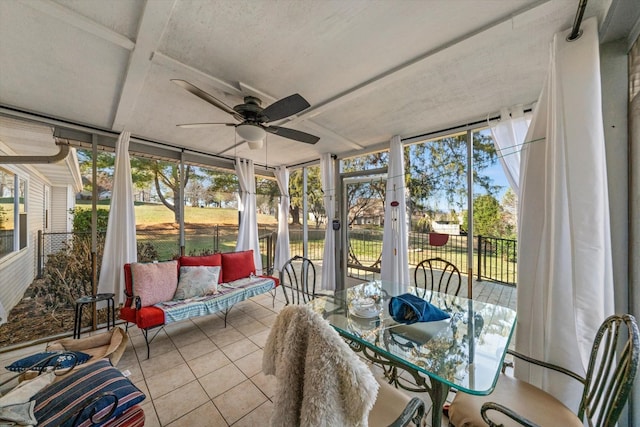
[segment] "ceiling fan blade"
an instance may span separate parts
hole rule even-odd
[[[235,126],[237,125],[233,123],[189,123],[187,124],[179,124],[175,125],[178,127],[185,128],[199,128],[208,127],[216,125]]]
[[[311,106],[300,94],[294,94],[277,101],[265,108],[262,112],[267,118],[266,122],[276,121],[298,113]]]
[[[245,143],[247,142],[244,140],[240,140],[242,141],[237,142],[225,149],[217,153],[218,154],[220,155],[225,154],[231,151]]]
[[[178,79],[171,79],[172,82],[178,85],[196,96],[209,103],[240,120],[244,120],[244,118],[238,114],[235,110],[223,102],[206,92],[188,82],[184,80]]]
[[[314,144],[318,142],[320,138],[316,136],[300,131],[289,128],[280,127],[276,126],[263,127],[268,132],[286,138],[310,144]]]

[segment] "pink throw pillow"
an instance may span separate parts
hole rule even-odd
[[[223,253],[222,256],[222,270],[223,282],[228,283],[243,278],[249,277],[252,273],[255,274],[255,265],[253,255],[253,250],[247,250],[247,251]]]
[[[131,268],[134,296],[140,297],[142,307],[150,306],[162,302],[171,301],[175,293],[178,282],[178,261],[173,261],[154,263],[132,263]]]

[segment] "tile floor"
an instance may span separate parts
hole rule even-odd
[[[189,320],[169,325],[159,332],[151,346],[151,357],[146,360],[146,347],[141,331],[134,327],[129,328],[130,338],[127,349],[117,367],[124,372],[129,371],[131,381],[146,394],[147,398],[143,403],[147,427],[161,426],[230,426],[237,427],[263,425],[267,424],[272,410],[272,399],[274,391],[274,378],[265,376],[261,371],[263,349],[271,327],[279,311],[284,305],[284,296],[278,291],[274,308],[271,295],[262,295],[236,305],[229,314],[226,329],[222,315],[213,315]],[[0,354],[0,363],[4,366],[20,357],[45,349],[45,344]],[[479,296],[484,293],[486,300],[514,305],[515,298],[509,294],[502,295],[503,290],[476,291],[474,284],[474,293]],[[0,383],[11,374],[3,373],[0,377]],[[424,400],[429,405],[427,394],[419,394]],[[430,414],[425,418],[430,420]]]

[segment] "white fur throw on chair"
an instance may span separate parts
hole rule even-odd
[[[372,373],[366,365],[347,345],[325,319],[305,306],[289,306],[282,309],[273,326],[264,349],[263,372],[268,375],[276,375],[277,381],[271,427],[287,426],[326,427],[335,426],[366,427],[369,413],[375,402],[379,386]]]

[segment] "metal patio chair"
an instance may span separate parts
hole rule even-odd
[[[285,295],[286,305],[295,304],[304,304],[315,298],[316,294],[316,272],[314,264],[309,259],[296,255],[287,261],[280,272],[280,284]]]
[[[637,370],[640,353],[640,339],[636,320],[631,314],[611,316],[605,320],[597,332],[592,349],[586,376],[583,377],[562,367],[534,359],[513,351],[507,352],[527,362],[565,374],[583,384],[583,392],[577,415],[557,399],[544,391],[528,383],[503,374],[492,394],[485,396],[473,396],[458,392],[449,409],[450,425],[485,426],[513,425],[513,421],[525,426],[583,426],[583,421],[592,426],[611,426],[615,425],[629,396]]]
[[[417,266],[414,272],[414,286],[434,291],[452,294],[457,296],[461,287],[461,276],[457,267],[450,262],[439,257],[422,260]]]

